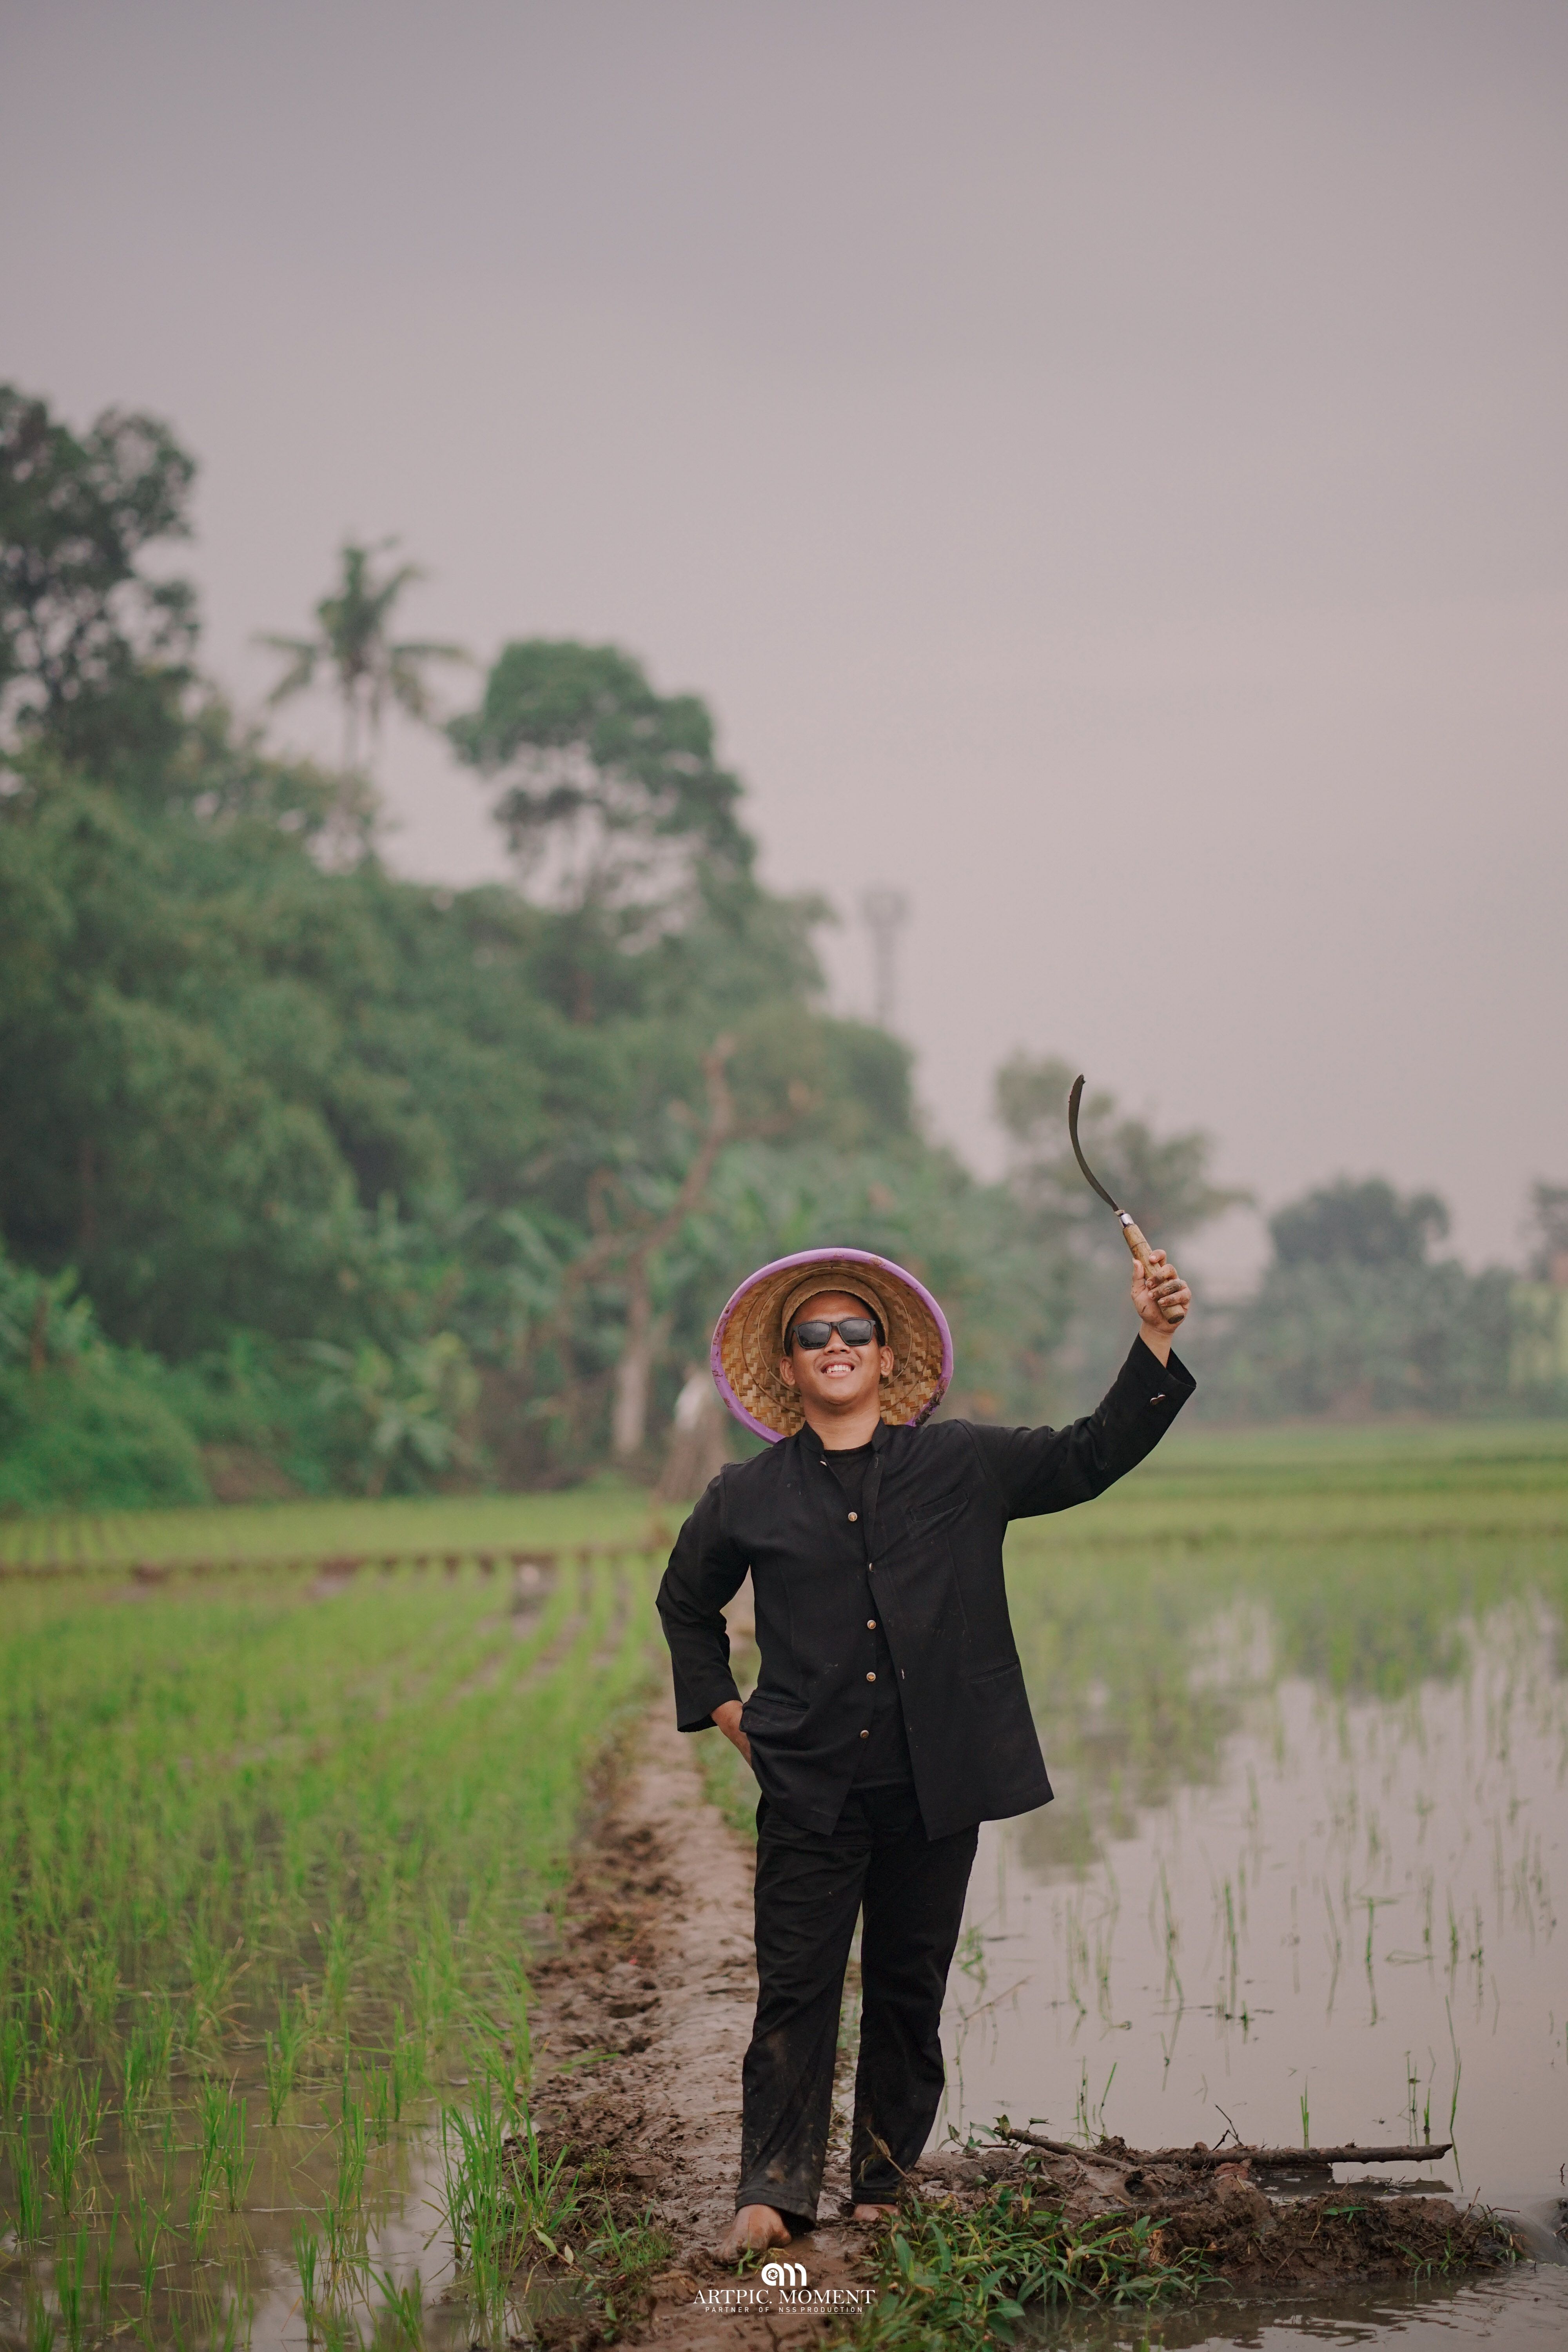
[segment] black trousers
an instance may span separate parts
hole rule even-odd
[[[755,1914],[760,2001],[744,2065],[742,2163],[736,2206],[763,2203],[808,2226],[816,2218],[827,2143],[843,1982],[857,1916],[863,1909],[861,2031],[851,2137],[851,2189],[856,2201],[890,2201],[925,2146],[944,2084],[939,2019],[979,1832],[973,1826],[935,1841],[926,1836],[912,1788],[852,1790],[835,1832],[826,1836],[798,1827],[763,1800],[759,1805]]]

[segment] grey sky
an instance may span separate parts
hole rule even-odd
[[[702,4],[100,5],[0,8],[1,370],[84,419],[110,400],[163,412],[203,460],[197,549],[212,667],[251,705],[271,677],[248,633],[300,625],[344,532],[396,533],[434,574],[407,618],[487,657],[508,635],[613,637],[715,705],[776,886],[824,886],[847,908],[876,879],[910,893],[903,1015],[935,1122],[981,1166],[996,1164],[989,1074],[1014,1046],[1059,1051],[1163,1119],[1213,1129],[1223,1175],[1278,1200],[1342,1169],[1445,1191],[1466,1255],[1512,1255],[1529,1179],[1568,1176],[1567,1023],[1568,7],[1503,0],[1149,5]],[[395,735],[384,765],[409,869],[464,880],[500,864],[475,786],[416,737]],[[840,1004],[869,1001],[866,941],[850,928],[827,944]],[[1209,1253],[1233,1275],[1257,1247],[1244,1218]],[[331,741],[325,712],[289,721],[292,740]]]

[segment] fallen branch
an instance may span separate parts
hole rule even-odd
[[[1054,2140],[1020,2128],[1001,2125],[997,2135],[1004,2139],[1080,2160],[1087,2156],[1110,2157],[1120,2163],[1124,2158],[1132,2168],[1184,2166],[1199,2170],[1247,2162],[1270,2169],[1323,2169],[1336,2164],[1418,2162],[1436,2160],[1450,2152],[1452,2142],[1415,2146],[1364,2146],[1350,2144],[1329,2147],[1270,2147],[1236,2144],[1212,2148],[1201,2146],[1149,2151],[1131,2148],[1124,2142],[1102,2140],[1096,2150]]]

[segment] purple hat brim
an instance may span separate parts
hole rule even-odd
[[[881,1271],[898,1279],[917,1296],[933,1318],[942,1343],[940,1378],[929,1402],[905,1425],[914,1427],[925,1422],[949,1388],[955,1362],[950,1328],[939,1302],[920,1280],[896,1262],[879,1255],[847,1247],[804,1251],[772,1262],[754,1271],[732,1294],[717,1320],[710,1347],[710,1368],[715,1385],[729,1412],[744,1427],[771,1444],[782,1442],[784,1433],[755,1416],[739,1401],[724,1371],[721,1348],[727,1325],[739,1305],[761,1282],[783,1271],[806,1268],[825,1263],[862,1265],[870,1272]]]

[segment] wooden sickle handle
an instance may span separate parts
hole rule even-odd
[[[1142,1231],[1127,1213],[1121,1211],[1119,1215],[1127,1244],[1135,1260],[1151,1275],[1154,1271],[1151,1247]],[[1181,1307],[1168,1308],[1162,1304],[1160,1310],[1163,1319],[1173,1328],[1184,1319],[1185,1308]]]

